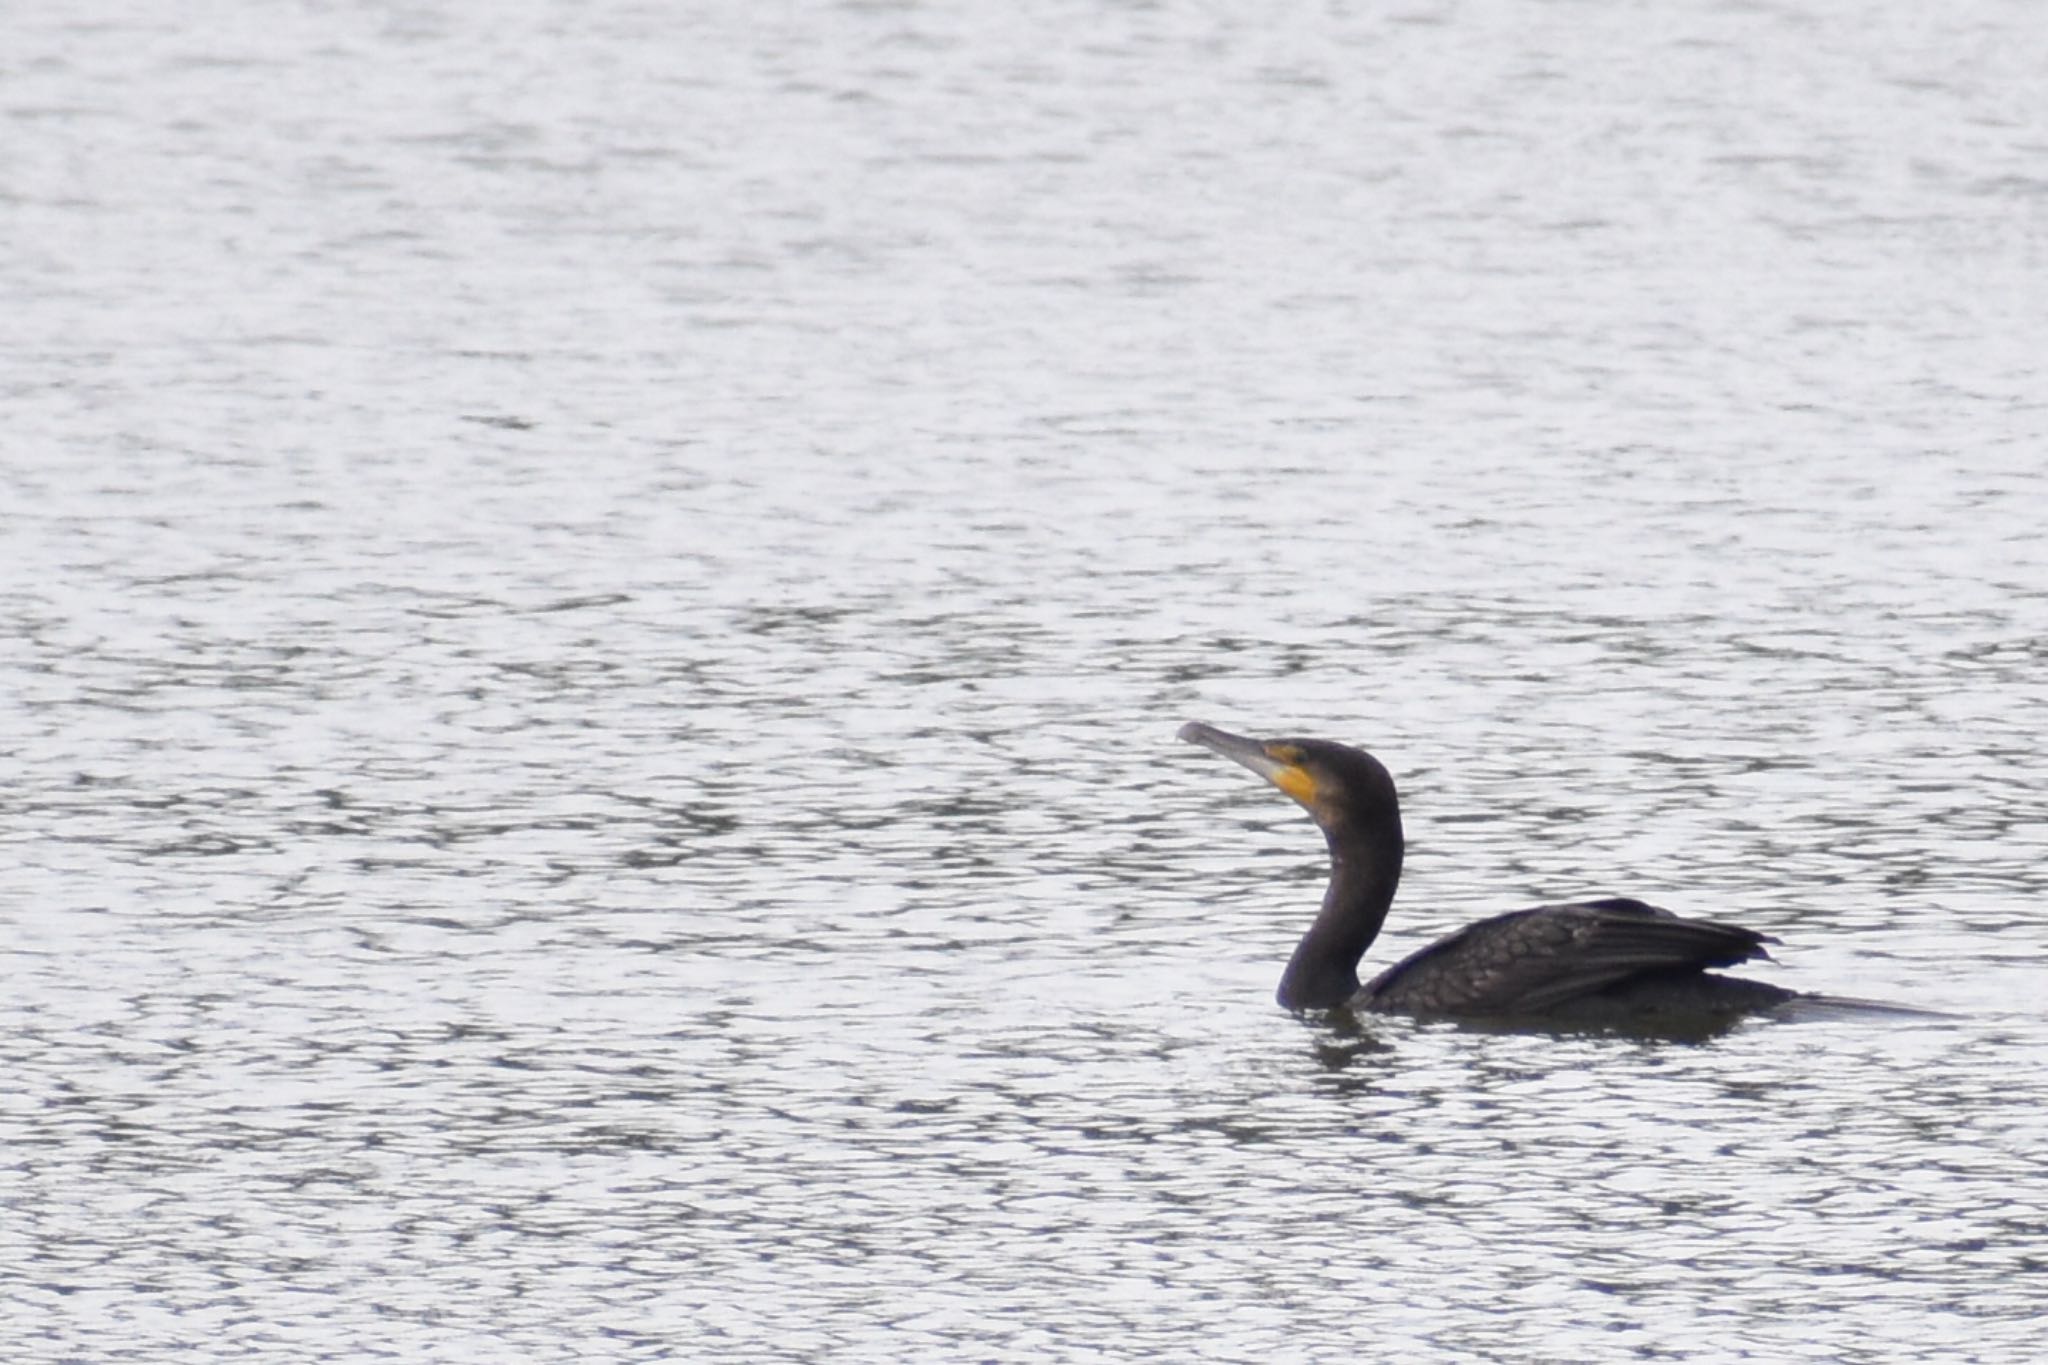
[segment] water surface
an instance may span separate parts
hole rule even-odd
[[[0,92],[8,143],[1,604],[7,953],[0,1294],[16,1359],[1136,1359],[2013,1360],[2033,1345],[2048,1254],[2042,706],[2048,552],[2040,536],[2048,219],[2039,29],[2018,6],[1563,5],[1235,15],[1197,6],[610,6],[162,12],[113,1],[14,22]],[[1411,857],[1378,963],[1478,915],[1563,896],[1628,893],[1777,934],[1777,983],[1939,1007],[1953,1019],[1749,1025],[1701,1045],[1289,1019],[1270,1003],[1281,964],[1320,892],[1320,841],[1290,805],[1171,736],[1185,719],[1369,745],[1402,783]]]

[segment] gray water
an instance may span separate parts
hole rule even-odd
[[[2048,28],[2026,3],[1221,5],[148,5],[105,1],[11,10],[0,50],[0,546],[0,898],[9,988],[0,1002],[0,1311],[11,1360],[2013,1360],[2038,1351],[2048,1302],[2048,781],[2041,762],[2048,651]],[[1567,895],[1634,894],[1778,935],[1774,983],[1938,1007],[1952,1019],[1755,1022],[1700,1044],[1290,1019],[1270,994],[1320,889],[1320,840],[1277,793],[1171,737],[1186,719],[1370,745],[1401,780],[1412,856],[1378,964],[1476,916]]]

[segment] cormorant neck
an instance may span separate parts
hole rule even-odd
[[[1292,1010],[1327,1009],[1343,1005],[1359,990],[1358,962],[1379,933],[1394,896],[1402,867],[1403,841],[1397,816],[1390,826],[1364,838],[1341,829],[1325,829],[1333,867],[1320,914],[1298,944],[1282,978],[1276,998],[1283,1007]]]

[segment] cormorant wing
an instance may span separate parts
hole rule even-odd
[[[1539,1014],[1643,976],[1695,972],[1769,957],[1763,945],[1774,940],[1756,931],[1715,922],[1682,918],[1660,908],[1627,898],[1536,907],[1479,921],[1415,953],[1377,976],[1362,989],[1362,1003],[1372,1009],[1428,1014]]]

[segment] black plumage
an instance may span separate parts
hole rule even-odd
[[[1277,998],[1290,1010],[1349,1008],[1412,1015],[1484,1019],[1626,1020],[1669,1015],[1734,1016],[1783,1004],[1798,993],[1756,981],[1723,976],[1713,970],[1767,958],[1768,936],[1740,926],[1686,918],[1634,899],[1606,899],[1536,907],[1483,919],[1418,951],[1361,985],[1356,968],[1382,926],[1399,881],[1404,845],[1397,792],[1388,771],[1369,753],[1328,741],[1297,739],[1259,741],[1191,722],[1179,734],[1263,775],[1308,810],[1328,841],[1333,870],[1321,912],[1300,941],[1282,979]]]

